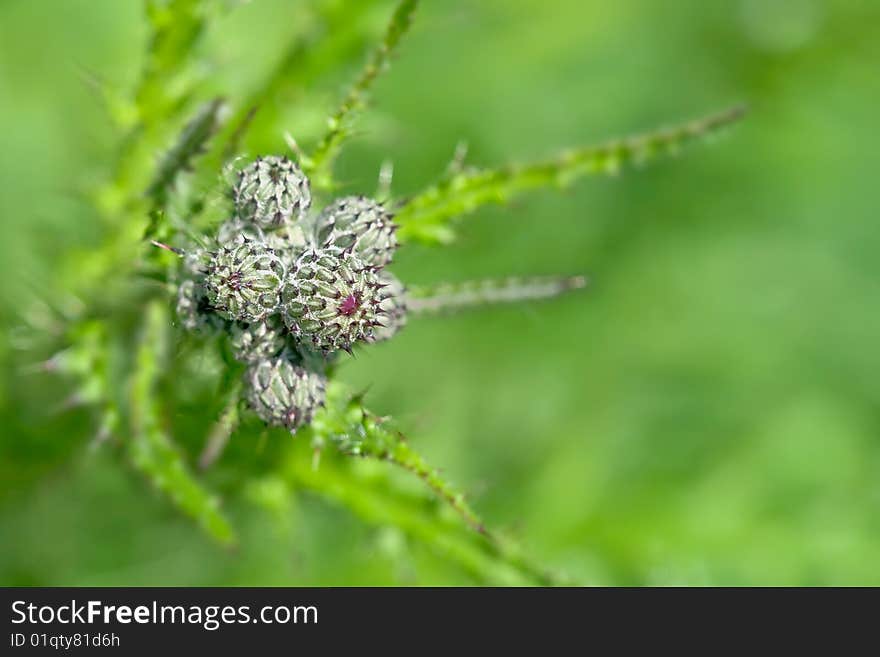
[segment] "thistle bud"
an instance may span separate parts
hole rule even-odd
[[[209,269],[212,256],[212,252],[199,246],[185,251],[182,262],[182,271],[183,275],[194,280],[200,284],[204,282],[205,276]]]
[[[282,326],[277,318],[271,318],[261,322],[248,323],[240,322],[233,323],[230,328],[230,342],[235,358],[241,362],[248,363],[253,363],[274,358],[284,349],[286,342]]]
[[[287,158],[277,156],[261,157],[241,171],[233,189],[233,198],[237,214],[243,221],[256,224],[263,227],[277,227],[303,219],[311,204],[310,186],[308,179],[299,167]]]
[[[297,224],[285,226],[281,228],[266,232],[266,242],[282,260],[288,270],[292,268],[296,261],[305,251],[308,248],[309,244],[302,226]]]
[[[247,242],[258,243],[266,243],[266,235],[259,225],[252,223],[246,222],[236,217],[228,220],[219,226],[216,236],[216,241],[220,246],[229,247],[233,247]]]
[[[222,247],[212,256],[205,282],[209,301],[216,311],[228,319],[252,322],[260,321],[277,309],[279,300],[278,293],[286,271],[281,259],[270,249],[258,243],[244,243],[234,247]]]
[[[187,330],[193,332],[211,332],[221,329],[224,324],[223,320],[215,313],[208,300],[206,291],[203,286],[193,279],[187,279],[182,281],[178,287],[176,306],[176,314],[182,326]]]
[[[315,411],[324,404],[326,379],[322,374],[310,371],[283,357],[269,360],[263,360],[251,366],[245,374],[248,403],[261,419],[270,425],[287,427],[291,432],[310,422]]]
[[[398,245],[393,217],[380,203],[362,196],[341,198],[335,201],[322,211],[316,222],[315,233],[316,242],[319,247],[340,252],[354,251],[366,264],[381,268],[390,263]]]
[[[309,249],[299,258],[287,277],[281,291],[281,314],[287,327],[299,338],[326,352],[342,349],[350,352],[353,343],[372,340],[374,327],[378,326],[382,315],[380,289],[381,285],[373,267],[367,265],[356,256],[350,253],[340,254],[330,251]]]
[[[308,242],[302,227],[298,225],[288,225],[275,229],[264,229],[255,224],[249,223],[236,217],[225,222],[219,227],[216,238],[217,243],[221,246],[231,247],[249,242],[260,244],[272,249],[287,267],[293,264],[307,247]]]

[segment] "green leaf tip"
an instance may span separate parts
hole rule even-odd
[[[145,5],[145,14],[151,30],[143,72],[134,95],[140,123],[152,124],[172,113],[185,95],[187,85],[179,83],[191,75],[186,69],[191,62],[194,49],[205,30],[213,5],[209,0],[146,0]]]
[[[340,470],[331,463],[323,462],[318,470],[311,461],[303,458],[291,458],[284,470],[296,485],[303,486],[340,503],[366,520],[379,524],[393,524],[420,540],[443,551],[481,581],[505,584],[535,584],[547,586],[560,584],[558,577],[531,562],[517,545],[503,536],[488,530],[460,492],[450,484],[415,451],[389,418],[376,416],[362,405],[362,395],[353,396],[339,383],[330,382],[326,408],[316,414],[311,425],[315,447],[331,446],[344,456],[378,460],[394,464],[416,475],[464,522],[456,522],[418,504],[414,505],[408,496],[356,477],[355,470]]]
[[[326,407],[317,414],[312,423],[314,434],[321,442],[334,446],[338,451],[347,456],[376,459],[390,462],[407,470],[419,477],[437,496],[446,501],[469,526],[481,533],[485,532],[483,523],[465,500],[464,495],[456,490],[411,447],[401,433],[395,429],[389,419],[374,415],[362,405],[362,394],[352,396],[339,384],[331,383],[328,389],[328,399]]]
[[[220,544],[230,546],[236,543],[234,530],[220,509],[219,499],[202,485],[190,471],[184,456],[165,429],[157,390],[167,351],[170,321],[166,304],[156,301],[147,306],[141,338],[136,348],[134,368],[130,377],[128,396],[131,437],[128,444],[132,464],[149,479],[159,491],[186,515],[194,519],[205,532]]]
[[[312,155],[303,159],[303,167],[317,189],[327,189],[332,187],[332,177],[331,168],[345,141],[351,134],[353,122],[366,105],[368,93],[374,82],[387,67],[398,45],[411,26],[414,13],[418,5],[418,0],[401,0],[392,15],[383,38],[379,45],[370,57],[364,69],[335,113],[329,118],[327,131],[319,142]]]
[[[482,306],[551,298],[587,286],[587,279],[582,276],[545,276],[541,277],[511,277],[500,279],[489,279],[413,287],[408,290],[407,299],[407,310],[417,314],[428,314],[460,311]]]
[[[170,193],[179,175],[189,170],[195,158],[205,152],[207,143],[217,131],[222,123],[227,103],[221,98],[216,98],[203,104],[192,118],[184,127],[175,143],[162,157],[153,179],[146,192],[152,203],[154,210],[161,210],[166,204]]]
[[[407,200],[398,211],[395,219],[401,227],[398,237],[402,242],[447,243],[454,238],[452,223],[459,217],[472,213],[484,205],[505,203],[525,192],[544,187],[563,188],[588,175],[615,175],[626,169],[643,165],[660,157],[676,155],[684,146],[714,134],[741,119],[747,111],[746,105],[737,105],[726,110],[674,126],[607,142],[603,144],[568,150],[556,157],[524,164],[514,164],[490,169],[470,168],[462,170],[454,169],[440,181]]]

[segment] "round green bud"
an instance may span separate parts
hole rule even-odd
[[[309,243],[302,226],[298,224],[285,226],[271,231],[266,231],[266,239],[267,243],[283,261],[287,269],[292,268],[296,261],[309,247]]]
[[[299,167],[289,159],[278,156],[259,157],[250,165],[241,171],[233,189],[233,198],[237,214],[242,220],[265,227],[278,227],[302,219],[311,205],[311,193],[308,179]]]
[[[332,251],[309,249],[297,261],[289,273],[281,291],[281,314],[285,323],[294,335],[326,353],[340,349],[349,351],[355,342],[372,340],[374,326],[378,326],[382,315],[380,289],[381,285],[374,269],[349,252],[341,254]]]
[[[265,423],[275,426],[285,426],[292,432],[310,422],[315,411],[324,404],[326,380],[323,375],[304,368],[285,357],[258,361],[250,367],[245,374],[246,394],[249,405]]]
[[[185,251],[182,262],[182,273],[185,278],[190,278],[201,284],[204,282],[205,275],[208,271],[212,257],[212,252],[199,246]]]
[[[219,226],[216,236],[216,240],[217,244],[223,247],[232,247],[249,242],[254,243],[266,243],[266,236],[264,231],[259,225],[243,221],[237,217],[228,220]]]
[[[238,218],[234,218],[222,223],[217,232],[216,240],[219,245],[231,247],[249,242],[258,243],[271,248],[287,267],[293,264],[298,257],[304,252],[308,245],[308,241],[301,225],[287,225],[274,229],[264,229],[255,224],[249,223]]]
[[[272,250],[260,244],[247,242],[233,247],[221,247],[212,257],[205,280],[205,285],[210,303],[221,315],[229,319],[252,322],[260,321],[277,309],[279,301],[279,292],[286,270],[282,261]]]
[[[381,300],[379,305],[382,315],[379,320],[379,325],[374,328],[372,341],[377,342],[387,340],[393,337],[406,325],[407,317],[406,289],[402,283],[392,274],[387,270],[383,270],[377,274],[380,282],[380,296]]]
[[[176,314],[180,323],[186,330],[194,332],[213,332],[222,329],[225,323],[214,311],[208,299],[206,291],[202,285],[191,278],[182,281],[178,287],[176,305]]]
[[[315,235],[316,243],[320,248],[329,249],[341,252],[354,251],[366,264],[381,268],[389,264],[392,260],[398,245],[396,234],[397,226],[392,222],[393,216],[382,204],[362,196],[339,198],[321,212],[315,223]]]
[[[235,358],[243,363],[252,363],[276,357],[286,346],[284,327],[277,318],[270,318],[264,321],[251,323],[239,322],[233,323],[230,328],[230,342]]]

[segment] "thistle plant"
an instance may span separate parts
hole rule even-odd
[[[587,176],[615,175],[681,151],[741,118],[740,106],[692,121],[595,146],[577,147],[543,160],[485,168],[467,165],[460,155],[434,184],[406,198],[339,195],[333,164],[350,139],[376,79],[389,66],[412,22],[418,0],[398,1],[383,36],[319,137],[302,147],[289,137],[298,127],[283,124],[269,100],[285,91],[304,95],[327,67],[347,63],[326,53],[359,52],[366,36],[332,28],[357,23],[358,17],[386,0],[320,4],[312,10],[329,43],[296,44],[245,98],[205,98],[196,46],[218,13],[235,9],[210,0],[146,0],[151,35],[143,73],[133,94],[104,93],[108,108],[123,132],[115,165],[92,198],[107,227],[104,245],[83,257],[89,262],[76,284],[79,302],[61,318],[64,327],[42,368],[69,380],[76,402],[94,411],[97,442],[117,444],[126,461],[220,544],[235,544],[236,532],[209,477],[197,471],[221,467],[237,450],[254,448],[237,434],[247,423],[265,425],[266,455],[259,468],[234,467],[222,492],[228,496],[256,482],[276,482],[286,491],[307,489],[377,525],[393,524],[417,541],[428,543],[484,583],[555,583],[561,577],[533,564],[505,534],[489,529],[458,490],[410,446],[392,418],[369,410],[365,393],[348,388],[337,371],[339,363],[405,331],[418,331],[424,317],[497,304],[550,298],[585,286],[586,278],[576,271],[540,278],[519,270],[502,279],[414,286],[392,273],[394,254],[411,244],[452,245],[460,220],[486,205],[504,203],[539,187],[565,187]],[[195,358],[210,362],[210,381],[197,384],[211,390],[203,441],[194,443],[179,435],[172,410],[193,391]],[[377,460],[413,473],[440,504],[426,505],[389,485],[380,485],[350,464],[357,459]],[[248,149],[249,135],[262,134],[261,152]]]

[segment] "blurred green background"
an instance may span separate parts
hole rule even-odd
[[[746,121],[705,147],[619,178],[586,180],[565,193],[541,192],[507,207],[486,209],[467,219],[453,249],[402,249],[394,271],[411,284],[510,274],[589,273],[591,289],[555,301],[414,321],[400,337],[346,362],[340,376],[354,386],[370,386],[370,407],[395,415],[420,450],[467,493],[488,524],[516,536],[536,561],[584,584],[880,585],[880,238],[877,204],[880,4],[871,0],[695,0],[660,3],[649,0],[426,0],[394,66],[376,87],[373,106],[338,170],[352,191],[372,193],[381,161],[394,159],[396,194],[405,197],[438,177],[460,139],[470,143],[469,161],[485,165],[552,154],[565,146],[604,140],[747,101],[753,110]],[[17,318],[31,296],[49,289],[59,257],[98,242],[97,220],[75,191],[106,173],[116,137],[84,77],[89,71],[125,92],[138,77],[146,32],[139,2],[112,0],[1,0],[0,9],[0,311],[4,371],[0,418],[0,583],[35,585],[215,585],[468,584],[470,577],[426,545],[411,542],[396,528],[370,526],[344,510],[303,493],[278,517],[235,497],[226,501],[243,537],[235,552],[216,547],[113,455],[112,445],[91,450],[88,413],[55,413],[45,400],[63,398],[64,384],[19,369]],[[210,85],[236,99],[306,24],[307,1],[255,0],[236,7],[213,25],[202,46]],[[308,141],[355,72],[347,68],[318,82],[308,104],[285,106],[291,133]],[[366,34],[378,35],[393,4],[380,2],[359,19]]]

